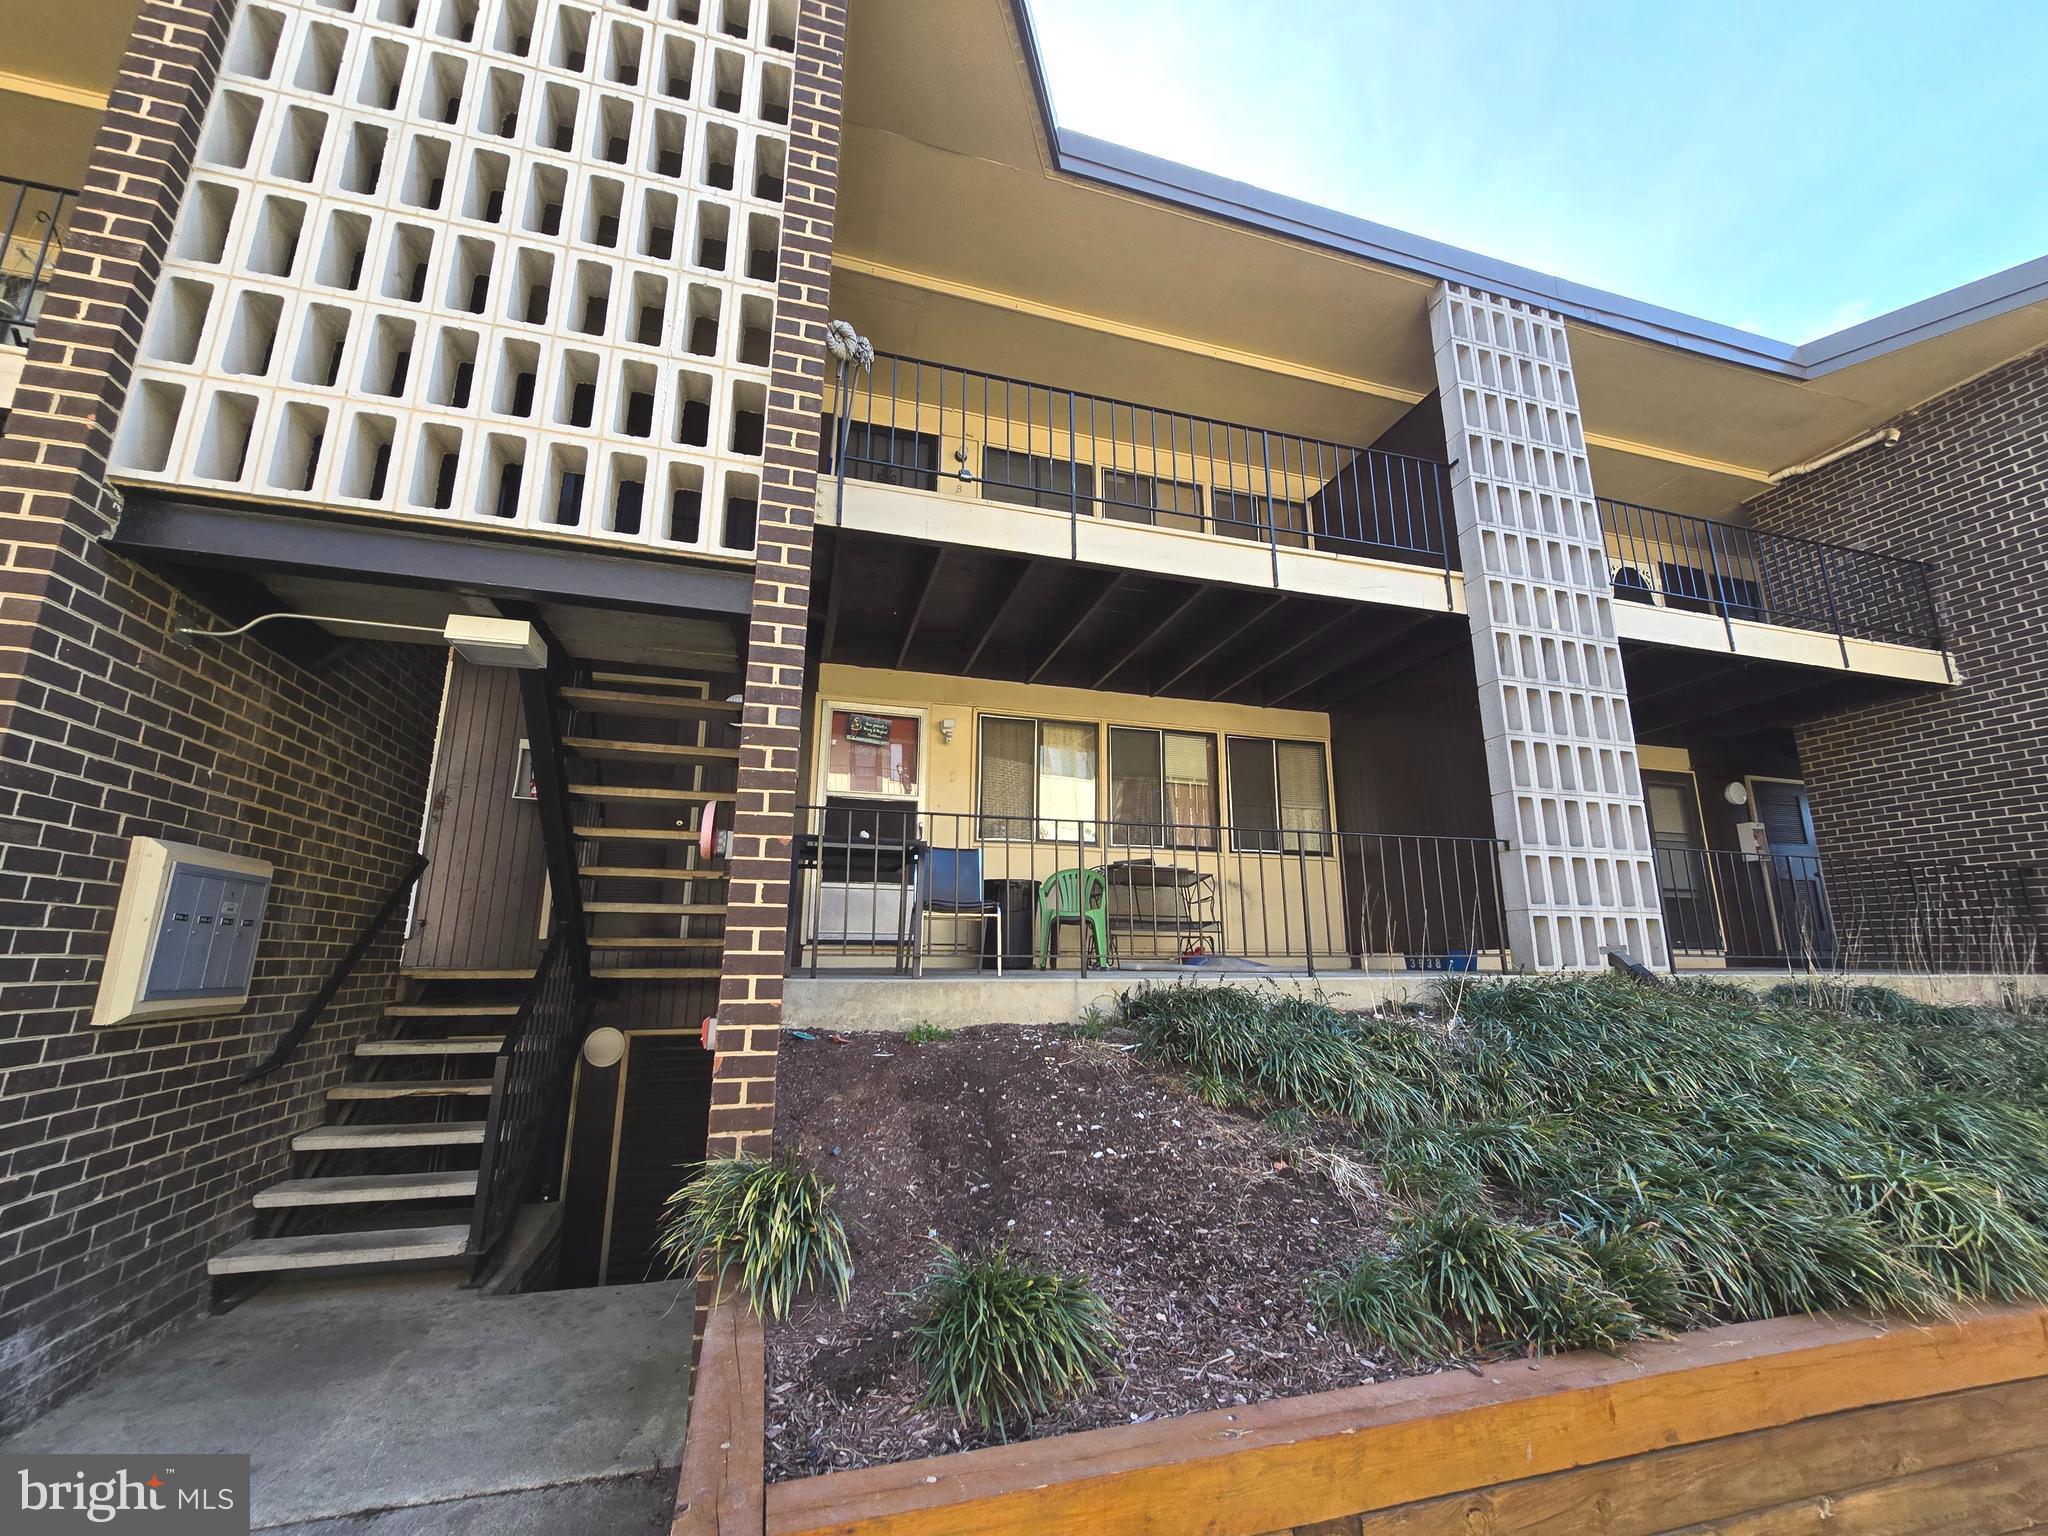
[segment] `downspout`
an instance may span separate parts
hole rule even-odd
[[[1874,431],[1817,458],[1780,469],[1767,475],[1769,482],[1774,485],[1811,473],[1873,446],[1893,447],[1899,442],[1902,433],[1895,426]]]

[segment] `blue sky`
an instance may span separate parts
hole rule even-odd
[[[1786,341],[1801,342],[2048,252],[2048,2],[1820,0],[1605,0],[1350,0],[1029,0],[1061,125],[1510,261]]]

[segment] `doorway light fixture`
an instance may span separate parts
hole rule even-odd
[[[547,665],[546,644],[529,621],[467,614],[450,614],[442,627],[362,619],[351,616],[309,614],[280,611],[266,614],[229,629],[212,630],[193,625],[177,625],[172,633],[187,639],[225,639],[241,636],[270,621],[289,619],[342,626],[347,629],[409,634],[439,640],[476,665],[536,671]]]

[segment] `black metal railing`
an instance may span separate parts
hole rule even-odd
[[[1114,820],[924,812],[869,802],[799,807],[791,877],[791,963],[798,967],[923,973],[928,963],[978,971],[1267,969],[1433,971],[1507,968],[1508,956],[1497,842],[1490,838],[1345,832],[1321,826],[1232,825],[1203,820]]]
[[[479,1166],[469,1248],[476,1278],[485,1274],[545,1165],[544,1157],[559,1147],[577,1050],[581,1044],[586,1005],[566,928],[559,923],[494,1060],[492,1093]]]
[[[1138,523],[1264,545],[1272,552],[1272,582],[1279,584],[1281,550],[1312,550],[1431,566],[1448,578],[1460,566],[1447,465],[1427,459],[1219,419],[926,360],[878,352],[873,365],[830,398],[820,448],[820,468],[849,478],[933,492],[951,484],[978,498],[1066,513],[1077,555],[1082,517]],[[1599,505],[1616,598],[1718,616],[1726,625],[1745,618],[1854,638],[1938,648],[1943,644],[1930,567],[1925,563],[1601,498]]]
[[[239,1073],[232,1081],[236,1087],[261,1079],[289,1061],[393,917],[399,912],[429,861],[424,855],[416,855],[318,988],[266,1055]]]
[[[1453,568],[1455,544],[1446,466],[1428,460],[891,354],[877,354],[872,369],[855,378],[845,400],[832,399],[820,450],[823,469],[844,465],[846,477],[928,490],[953,480],[987,499],[1067,513],[1076,524],[1085,515],[1265,544],[1275,555],[1282,549],[1313,549]]]
[[[78,194],[72,189],[0,176],[0,208],[6,209],[4,235],[0,235],[0,343],[24,348],[34,334],[48,280],[62,254],[70,213]]]
[[[1943,646],[1931,567],[1926,563],[1604,499],[1598,503],[1616,598],[1712,615],[1726,624],[1745,619],[1849,637],[1935,648]]]
[[[2047,962],[2048,872],[2036,866],[1895,859],[1821,859],[1812,855],[1775,854],[1756,857],[1732,851],[1666,847],[1655,851],[1667,934],[1673,957],[1712,957],[1738,968],[1783,968],[1794,971],[1857,971],[2031,973]]]

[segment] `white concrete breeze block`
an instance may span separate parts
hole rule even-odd
[[[246,0],[236,17],[113,455],[117,475],[206,491],[669,548],[745,553],[754,547],[792,91],[796,0]]]
[[[1511,941],[1520,962],[1542,970],[1604,966],[1603,948],[1617,948],[1654,967],[1668,958],[1649,830],[1613,614],[1610,581],[1564,327],[1557,315],[1461,286],[1439,283],[1431,304],[1432,340],[1445,425],[1496,827],[1509,846],[1503,873]]]

